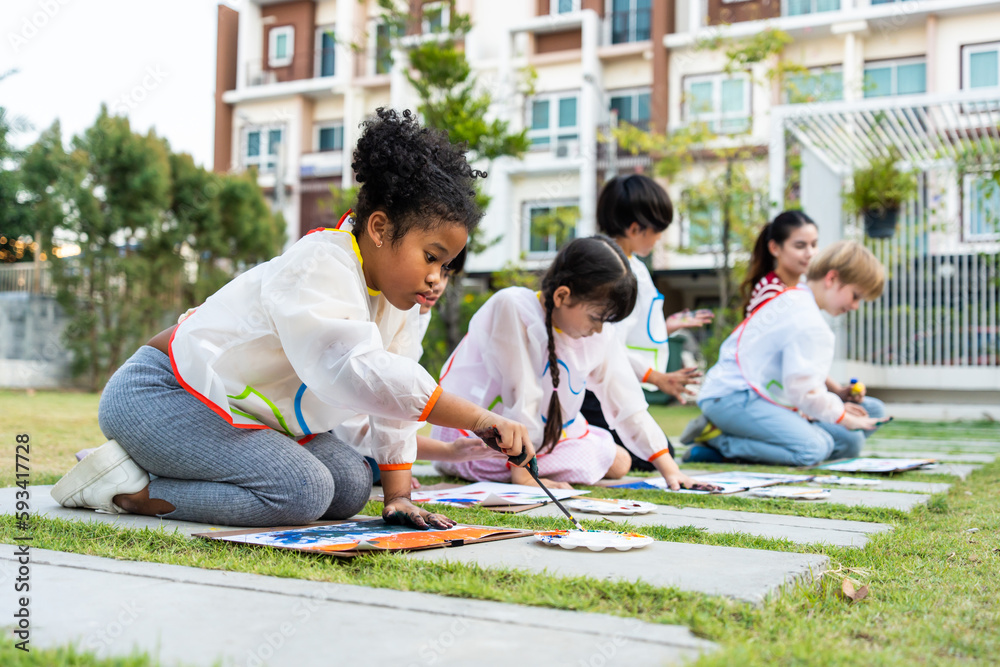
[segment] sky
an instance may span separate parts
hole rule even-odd
[[[26,120],[33,128],[11,139],[21,148],[31,144],[41,131],[60,119],[64,142],[92,125],[103,101],[113,113],[129,116],[133,129],[144,134],[150,127],[169,141],[173,151],[190,153],[198,164],[212,168],[213,151],[217,0],[0,0],[0,74],[16,68],[17,72],[0,81],[0,104],[9,114]],[[238,9],[240,0],[225,3]]]

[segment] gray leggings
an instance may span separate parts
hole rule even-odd
[[[232,426],[178,384],[166,354],[144,345],[112,377],[101,396],[98,421],[105,436],[116,440],[143,469],[156,476],[149,486],[150,498],[166,500],[177,509],[164,516],[174,519],[237,526],[266,526],[299,525],[320,519],[329,520],[348,518],[359,512],[369,498],[373,475],[363,456],[330,433],[321,433],[304,446],[271,429],[239,429]]]

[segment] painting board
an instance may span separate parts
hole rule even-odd
[[[482,506],[495,511],[521,511],[552,502],[539,487],[491,482],[477,482],[469,485],[446,488],[422,488],[411,492],[411,501],[415,503],[431,502],[446,505],[460,507]],[[550,489],[557,499],[561,500],[574,496],[587,494],[590,492],[562,489]]]
[[[198,533],[194,537],[314,553],[323,553],[338,556],[354,556],[367,552],[385,552],[419,550],[433,548],[461,546],[465,544],[530,536],[533,532],[506,528],[458,524],[449,529],[420,530],[412,527],[386,523],[381,518],[359,521],[322,522],[305,526],[292,526]]]
[[[658,489],[673,493],[707,495],[705,494],[722,495],[737,493],[750,489],[782,484],[809,481],[811,476],[761,472],[725,471],[726,472],[708,473],[695,476],[691,478],[701,484],[710,484],[720,488],[715,491],[711,491],[696,489],[681,489],[673,491],[667,487],[665,479],[661,476],[649,477],[638,483],[634,482],[614,486],[610,488],[647,489]]]

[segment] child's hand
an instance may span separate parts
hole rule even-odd
[[[427,529],[433,527],[444,529],[450,528],[455,525],[454,521],[442,514],[431,513],[415,505],[407,498],[395,498],[385,503],[382,517],[386,523],[412,526],[421,529]]]
[[[682,487],[688,489],[699,485],[700,484],[679,470],[674,471],[661,472],[670,489],[675,491],[680,489]]]
[[[860,417],[868,417],[868,413],[866,409],[862,406],[858,404],[854,403],[845,403],[844,407],[846,412],[852,415]]]
[[[873,431],[885,421],[866,416],[862,417],[853,413],[846,408],[852,404],[845,404],[845,413],[839,424],[850,430],[860,430]]]
[[[470,461],[503,456],[501,454],[489,448],[480,438],[459,438],[450,443],[444,443],[448,446],[441,451],[439,460],[448,461]]]
[[[527,429],[524,425],[505,418],[492,412],[484,410],[482,415],[474,427],[473,431],[484,431],[494,426],[500,434],[499,446],[507,457],[518,457],[523,451],[527,453],[520,467],[527,466],[535,455],[535,450],[529,438]]]
[[[695,311],[686,310],[673,314],[666,319],[666,327],[668,334],[684,328],[699,328],[711,322],[715,317],[711,310],[700,309]]]
[[[523,468],[511,467],[511,483],[526,486],[539,486],[531,476],[529,472]],[[573,488],[569,483],[556,481],[542,477],[540,480],[547,488],[555,488],[572,490]]]
[[[648,379],[661,391],[676,398],[682,405],[686,404],[688,399],[693,398],[697,395],[688,389],[688,385],[696,385],[700,384],[701,371],[694,366],[669,373],[652,372]]]

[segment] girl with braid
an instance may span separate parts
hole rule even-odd
[[[580,412],[586,388],[594,392],[602,403],[609,425],[617,430],[625,445],[637,456],[652,463],[673,489],[693,484],[670,456],[666,437],[649,414],[641,386],[626,357],[626,349],[607,322],[621,322],[633,309],[637,295],[637,281],[621,248],[605,235],[573,240],[559,252],[544,277],[539,293],[519,286],[499,290],[471,319],[468,333],[446,363],[440,381],[441,387],[525,426],[533,442],[542,442],[538,452],[539,471],[546,483],[561,488],[624,476],[630,468],[630,453],[616,444],[607,430],[589,425]],[[469,461],[436,463],[441,472],[471,480],[534,484],[527,470],[509,466],[501,456]],[[470,435],[466,430],[434,427],[432,437],[443,442]]]

